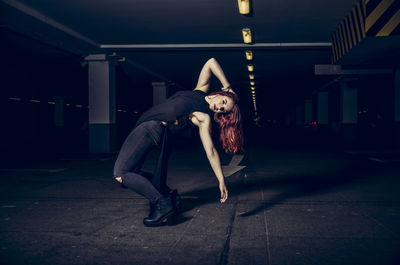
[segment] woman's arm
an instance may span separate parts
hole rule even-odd
[[[226,77],[221,67],[215,58],[210,58],[204,65],[200,73],[198,81],[195,90],[200,90],[206,93],[208,93],[210,84],[209,83],[212,74],[213,74],[218,78],[222,85],[222,90],[228,90],[230,87],[230,85],[226,78]]]
[[[222,204],[227,200],[228,196],[228,191],[225,184],[224,177],[218,153],[213,143],[211,135],[211,121],[210,116],[204,113],[198,112],[194,112],[191,117],[192,123],[199,127],[199,132],[202,143],[208,159],[213,170],[219,182],[219,187],[221,194],[221,198],[220,200]]]

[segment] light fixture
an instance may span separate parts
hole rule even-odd
[[[249,44],[253,43],[252,42],[252,33],[250,29],[248,28],[243,28],[242,31],[243,39],[244,43]]]
[[[250,85],[253,86],[255,85],[255,82],[254,81],[250,81]]]
[[[249,78],[250,80],[254,80],[255,76],[254,74],[249,74]]]
[[[253,52],[249,50],[247,51],[245,51],[246,59],[250,61],[253,60]]]
[[[250,13],[250,7],[249,0],[238,0],[239,13],[245,15]]]
[[[254,96],[256,92],[253,90],[251,92]]]
[[[255,89],[255,87],[254,86],[249,87],[252,88],[250,89],[254,91]]]
[[[254,70],[254,65],[250,64],[248,64],[247,67],[249,72],[253,72]]]

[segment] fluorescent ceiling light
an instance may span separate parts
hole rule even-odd
[[[242,31],[243,39],[244,43],[249,44],[253,43],[252,42],[252,33],[250,29],[248,28],[243,28]]]
[[[245,51],[246,59],[250,61],[253,60],[253,52],[251,51]]]
[[[238,0],[239,13],[245,15],[250,13],[250,7],[249,0]]]

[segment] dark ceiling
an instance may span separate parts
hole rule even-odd
[[[252,14],[248,16],[238,14],[237,0],[189,0],[183,1],[169,0],[70,0],[66,1],[42,0],[0,0],[1,16],[1,35],[7,39],[2,45],[2,49],[11,48],[15,51],[53,57],[58,60],[83,60],[84,56],[94,53],[111,53],[116,52],[118,57],[125,57],[126,61],[121,63],[121,67],[132,79],[144,82],[159,81],[160,78],[175,83],[179,88],[192,89],[195,85],[202,65],[209,57],[214,57],[219,61],[232,85],[237,91],[245,106],[250,107],[251,98],[244,50],[252,49],[255,55],[257,102],[261,115],[266,115],[299,99],[309,96],[312,91],[330,81],[332,77],[314,76],[314,64],[331,64],[331,34],[355,4],[357,0],[331,0],[327,1],[315,0],[252,0]],[[253,45],[243,45],[241,32],[242,27],[250,27],[255,36]]]

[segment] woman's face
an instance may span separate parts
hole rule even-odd
[[[221,95],[215,95],[215,96],[211,98],[210,103],[209,101],[210,108],[213,112],[220,113],[226,113],[231,111],[234,105],[233,99],[227,96]]]

